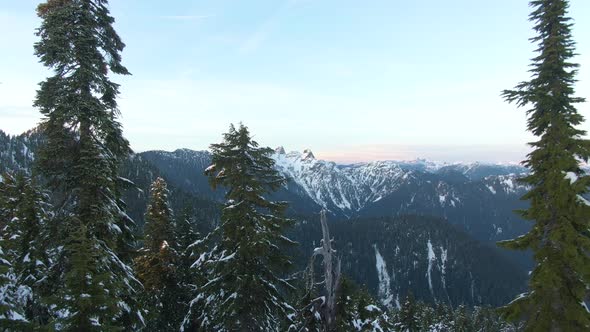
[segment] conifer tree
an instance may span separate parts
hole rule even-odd
[[[461,305],[455,310],[454,315],[454,322],[453,327],[454,331],[461,332],[466,332],[473,331],[474,327],[471,325],[471,321],[467,309],[464,305]]]
[[[17,290],[18,296],[16,300],[22,308],[24,318],[34,326],[40,326],[46,323],[49,318],[47,308],[42,302],[50,291],[46,282],[47,267],[49,264],[50,258],[47,252],[48,238],[48,224],[50,220],[50,207],[47,196],[39,190],[30,178],[20,171],[14,176],[8,173],[3,176],[4,180],[0,184],[0,208],[3,220],[0,224],[0,235],[4,240],[4,246],[7,250],[7,258],[10,262],[10,274],[13,278],[13,287]]]
[[[585,100],[574,96],[574,83],[578,65],[571,62],[575,45],[571,33],[572,23],[567,14],[568,4],[567,0],[535,0],[530,2],[533,9],[529,19],[535,22],[534,29],[538,35],[530,40],[538,44],[537,56],[532,59],[532,78],[517,85],[515,89],[503,91],[504,98],[520,107],[528,106],[528,130],[540,139],[530,144],[534,148],[524,163],[532,172],[521,180],[532,188],[523,198],[530,201],[530,207],[522,212],[523,218],[533,221],[532,229],[526,234],[513,240],[501,242],[502,246],[519,250],[532,249],[536,263],[529,283],[530,291],[520,296],[503,309],[508,319],[526,319],[526,331],[578,331],[590,329],[590,314],[585,306],[590,288],[590,205],[582,196],[587,192],[590,179],[580,167],[580,160],[587,161],[590,155],[590,141],[583,139],[585,131],[575,128],[583,122],[583,117],[576,110],[575,105]]]
[[[186,314],[190,302],[197,294],[197,289],[199,285],[203,285],[205,280],[204,276],[196,269],[191,269],[193,262],[198,259],[202,249],[199,245],[201,241],[199,232],[195,230],[195,221],[192,215],[192,209],[186,208],[182,216],[176,223],[176,227],[175,232],[177,241],[176,241],[178,256],[177,272],[178,280],[178,295],[179,303],[184,307],[178,311]]]
[[[208,283],[201,287],[199,296],[193,301],[193,305],[201,300],[203,310],[201,315],[192,311],[187,315],[198,314],[196,318],[206,330],[225,331],[273,331],[284,330],[289,315],[293,309],[285,300],[285,294],[292,291],[293,286],[281,276],[291,264],[290,260],[283,252],[284,246],[295,244],[283,235],[283,231],[290,221],[283,216],[286,208],[286,203],[269,201],[264,196],[282,187],[286,181],[273,168],[274,160],[270,158],[273,149],[260,147],[253,141],[247,128],[243,124],[237,129],[232,125],[221,143],[211,145],[212,155],[212,164],[206,171],[213,188],[220,187],[227,189],[226,202],[223,207],[220,226],[213,232],[221,239],[208,255],[204,255],[194,265],[207,270]]]
[[[418,320],[419,314],[419,306],[414,297],[411,291],[406,297],[403,304],[399,311],[396,324],[396,328],[402,331],[418,331],[420,324]]]
[[[0,178],[0,330],[13,330],[29,328],[30,324],[25,317],[24,306],[18,295],[17,288],[16,277],[14,272],[13,263],[15,254],[11,249],[9,232],[9,224],[12,220],[11,212],[8,203],[14,199],[10,183],[13,177],[9,174],[3,174]]]
[[[146,324],[148,331],[176,331],[179,327],[183,312],[179,310],[179,299],[180,293],[178,284],[180,280],[177,275],[179,259],[176,249],[174,229],[173,214],[169,205],[167,183],[161,178],[156,178],[151,187],[151,196],[145,217],[146,222],[144,228],[144,245],[135,261],[135,269],[138,277],[143,284],[145,291],[141,296],[144,307],[148,313]]]
[[[119,163],[130,153],[128,141],[123,137],[121,125],[117,120],[119,113],[116,101],[119,85],[110,81],[110,74],[130,74],[121,63],[120,53],[125,46],[113,28],[114,19],[109,13],[107,0],[48,0],[37,7],[37,14],[43,20],[36,34],[41,38],[35,45],[35,52],[43,64],[53,70],[53,75],[40,84],[34,104],[44,116],[42,127],[47,139],[39,154],[38,165],[54,193],[55,204],[58,208],[60,242],[55,245],[61,249],[55,265],[51,267],[56,291],[51,304],[58,318],[52,322],[52,327],[67,330],[101,331],[127,327],[137,327],[141,322],[141,316],[134,306],[133,298],[140,285],[129,266],[118,255],[127,251],[129,246],[121,240],[129,238],[131,221],[123,211],[117,187]]]
[[[338,292],[338,297],[336,305],[336,322],[334,331],[361,331],[382,332],[394,330],[388,316],[380,307],[376,305],[376,302],[366,290],[358,287],[349,278],[343,277]]]
[[[194,219],[191,215],[191,209],[187,208],[183,213],[180,219],[176,222],[175,227],[176,227],[175,232],[177,251],[179,255],[180,262],[179,267],[179,274],[180,278],[183,283],[190,283],[194,275],[194,271],[190,267],[199,255],[199,253],[193,245],[202,238],[199,233],[195,228],[195,223]]]
[[[18,300],[17,290],[15,277],[12,270],[12,265],[7,258],[9,257],[4,249],[6,240],[0,237],[0,328],[2,331],[19,330],[24,330],[31,327],[30,322],[26,321],[23,305]]]

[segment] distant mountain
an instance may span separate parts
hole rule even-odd
[[[478,163],[464,164],[442,164],[424,160],[406,161],[382,161],[344,165],[316,159],[311,151],[285,153],[281,146],[273,156],[277,169],[290,180],[286,186],[276,194],[274,198],[289,201],[292,214],[306,215],[326,208],[334,218],[354,218],[368,216],[393,216],[411,214],[436,216],[445,218],[479,240],[492,242],[521,235],[528,230],[529,225],[518,217],[512,210],[526,208],[526,203],[518,200],[528,189],[516,180],[528,171],[519,165],[485,164]],[[172,152],[160,151],[149,151],[136,154],[132,158],[135,164],[144,164],[145,174],[161,174],[177,190],[209,200],[220,201],[223,196],[223,190],[211,191],[203,171],[211,162],[210,152],[180,149]],[[34,151],[41,138],[35,130],[18,136],[8,136],[0,131],[0,170],[20,168],[28,169],[34,159]],[[124,167],[124,175],[131,178],[142,176],[138,170],[134,173],[126,172]],[[140,167],[130,162],[126,167]],[[149,184],[144,183],[146,190]]]
[[[492,243],[499,239],[513,237],[526,231],[528,225],[510,211],[525,205],[517,199],[527,190],[516,182],[517,174],[527,171],[514,165],[457,164],[447,165],[421,160],[406,162],[388,161],[343,165],[316,159],[311,151],[286,153],[278,148],[274,156],[278,170],[291,180],[272,198],[290,201],[290,213],[298,221],[290,235],[301,244],[293,253],[297,270],[303,269],[321,234],[315,215],[322,207],[331,211],[330,224],[336,247],[342,255],[345,272],[380,298],[383,303],[394,306],[410,290],[419,298],[430,302],[441,301],[457,304],[502,304],[522,290],[526,276],[522,266],[516,266]],[[158,176],[164,177],[169,184],[173,209],[178,217],[186,211],[203,234],[211,229],[218,219],[223,190],[212,191],[203,172],[212,159],[208,152],[180,149],[172,152],[150,151],[134,154],[123,163],[120,176],[135,182],[123,193],[128,212],[141,228],[151,182]],[[43,136],[34,130],[18,136],[8,136],[0,131],[0,171],[19,169],[30,171]]]
[[[29,169],[32,167],[35,157],[35,152],[42,140],[42,135],[36,130],[30,130],[18,136],[12,136],[7,134],[0,130],[0,173],[10,170],[21,169]]]
[[[328,209],[334,218],[353,218],[367,216],[393,216],[411,214],[439,216],[460,227],[479,240],[490,242],[518,236],[527,231],[529,225],[512,212],[527,205],[519,199],[528,189],[518,183],[517,178],[526,173],[526,169],[517,165],[469,164],[438,164],[423,160],[406,162],[384,161],[346,165],[316,159],[311,151],[286,153],[279,147],[274,155],[277,169],[291,181],[274,197],[291,202],[291,211],[296,214],[314,213],[323,208]],[[211,158],[209,152],[182,149],[171,152],[157,151],[144,152],[137,155],[160,170],[172,184],[188,192],[218,200],[222,197],[223,191],[212,192],[203,173]]]

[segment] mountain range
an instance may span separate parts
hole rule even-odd
[[[528,171],[519,165],[468,163],[444,164],[425,160],[403,161],[381,161],[351,164],[342,164],[316,159],[311,150],[287,153],[279,146],[272,155],[277,170],[288,179],[287,184],[273,195],[273,199],[289,201],[290,205],[289,215],[297,221],[289,235],[301,244],[293,254],[297,270],[302,270],[320,237],[318,212],[323,209],[328,210],[331,230],[343,261],[344,272],[377,296],[383,304],[395,307],[410,290],[417,297],[430,302],[447,302],[451,304],[504,304],[523,289],[531,260],[525,255],[505,252],[495,247],[495,241],[516,237],[528,230],[529,225],[512,212],[527,205],[518,199],[528,190],[516,180]],[[210,152],[179,149],[174,151],[149,151],[133,154],[123,165],[120,176],[134,183],[124,194],[128,212],[141,229],[150,183],[158,176],[165,178],[171,190],[172,205],[178,216],[187,215],[201,233],[209,232],[219,218],[218,206],[223,201],[224,189],[212,191],[203,172],[211,163]],[[43,141],[42,134],[34,130],[18,136],[8,136],[0,131],[0,171],[20,169],[30,171],[35,159],[35,151]]]

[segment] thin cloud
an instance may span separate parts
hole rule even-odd
[[[350,146],[321,151],[317,151],[316,156],[321,159],[331,160],[340,163],[347,163],[366,162],[384,160],[415,160],[420,158],[424,158],[431,161],[436,161],[453,163],[456,162],[503,162],[513,164],[517,164],[524,159],[527,153],[530,152],[530,147],[523,144],[518,144],[500,144],[496,145],[484,144],[461,145],[453,144],[375,144]]]
[[[163,16],[160,16],[161,19],[171,20],[188,21],[201,20],[213,17],[215,15],[167,15]]]
[[[247,54],[255,51],[268,37],[279,21],[279,18],[289,9],[297,3],[297,0],[287,0],[269,17],[257,28],[255,32],[250,35],[241,46],[238,51],[243,54]]]

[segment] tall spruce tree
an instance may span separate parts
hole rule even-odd
[[[110,81],[109,74],[130,74],[121,63],[120,53],[125,46],[113,28],[114,19],[109,13],[107,0],[48,0],[37,7],[37,14],[43,20],[37,34],[41,40],[35,44],[35,52],[42,63],[53,70],[53,75],[40,84],[34,104],[44,116],[42,127],[47,138],[46,145],[41,148],[38,165],[53,191],[59,219],[59,232],[63,237],[56,247],[61,248],[57,262],[51,269],[57,276],[56,292],[51,304],[56,316],[53,327],[66,330],[103,331],[140,325],[140,314],[134,307],[133,296],[140,285],[134,277],[131,268],[118,256],[129,248],[122,240],[130,234],[131,221],[123,211],[117,188],[119,162],[130,153],[128,141],[123,137],[121,126],[117,119],[119,114],[116,101],[119,85]]]
[[[213,188],[222,187],[227,190],[225,196],[227,200],[223,207],[220,225],[214,232],[220,240],[208,255],[202,255],[195,265],[208,271],[208,282],[201,287],[199,296],[192,303],[202,302],[202,313],[196,313],[197,319],[206,330],[225,331],[272,331],[285,330],[289,315],[294,309],[285,301],[285,295],[294,288],[282,275],[292,264],[289,258],[283,252],[284,247],[295,243],[283,235],[284,228],[291,222],[283,216],[287,203],[268,201],[265,196],[281,187],[286,181],[273,169],[272,149],[260,147],[251,137],[247,128],[241,124],[237,130],[232,124],[228,133],[224,134],[223,142],[211,145],[212,155],[212,164],[206,171]]]
[[[522,212],[523,217],[534,222],[531,231],[521,237],[500,243],[504,247],[521,250],[532,249],[537,264],[531,275],[529,292],[521,295],[502,310],[510,320],[526,319],[526,331],[580,331],[590,329],[590,313],[586,307],[590,286],[590,204],[582,197],[588,190],[590,179],[580,167],[580,160],[587,161],[590,155],[590,141],[583,139],[585,131],[575,128],[584,120],[573,105],[585,100],[574,96],[574,83],[578,65],[571,62],[575,45],[571,35],[572,21],[567,16],[568,2],[564,0],[536,0],[529,2],[533,9],[529,19],[535,22],[534,29],[538,35],[530,40],[538,45],[538,55],[532,59],[532,78],[517,85],[515,89],[502,92],[505,99],[521,107],[528,106],[528,130],[538,137],[538,141],[531,143],[533,150],[524,163],[532,172],[521,181],[531,186],[531,190],[522,198],[530,201],[530,207]]]
[[[141,301],[148,314],[146,318],[146,326],[149,331],[177,331],[184,313],[179,310],[181,294],[179,285],[178,270],[179,258],[176,251],[175,230],[172,211],[169,205],[167,183],[161,178],[156,178],[151,187],[151,197],[145,217],[146,222],[144,228],[144,245],[135,261],[135,269],[138,277],[144,286],[145,291],[141,296]]]

